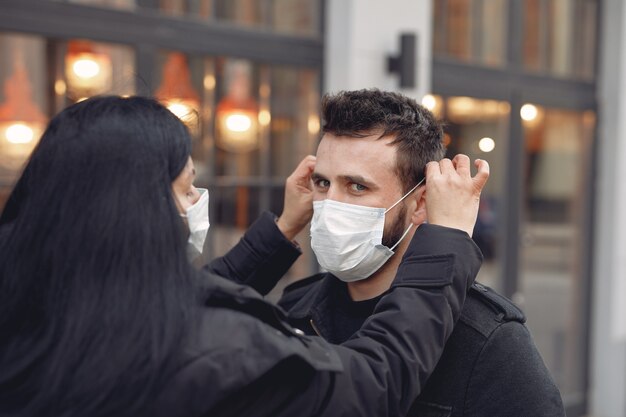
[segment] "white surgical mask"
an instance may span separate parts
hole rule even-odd
[[[209,194],[207,189],[198,189],[201,195],[197,202],[188,208],[186,210],[186,217],[190,233],[188,241],[188,255],[191,261],[202,254],[203,249],[209,227],[210,227],[208,206],[209,202]]]
[[[389,248],[382,244],[382,240],[386,213],[398,204],[421,184],[422,180],[399,200],[388,209],[362,206],[343,203],[328,199],[314,202],[314,212],[311,224],[311,246],[321,266],[344,282],[350,282],[366,279],[379,269],[394,253],[393,249],[402,241],[409,231],[413,224],[408,226],[399,241]]]

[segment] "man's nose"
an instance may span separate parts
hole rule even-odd
[[[331,184],[328,189],[325,196],[325,199],[328,199],[336,201],[343,201],[344,196],[345,197],[339,188]]]

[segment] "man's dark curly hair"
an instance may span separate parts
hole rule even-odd
[[[425,165],[430,161],[438,161],[444,157],[445,151],[442,141],[443,135],[442,125],[435,119],[432,113],[412,99],[398,93],[382,91],[375,89],[365,89],[354,91],[342,91],[333,95],[326,94],[322,99],[321,110],[323,123],[322,128],[323,133],[330,133],[337,136],[364,137],[374,134],[380,134],[379,138],[386,137],[395,137],[391,144],[397,146],[396,161],[396,169],[405,193],[414,187],[424,176]]]

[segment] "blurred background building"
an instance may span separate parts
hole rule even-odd
[[[205,254],[208,259],[226,252],[263,209],[281,213],[284,180],[304,155],[315,152],[320,133],[319,104],[323,92],[373,87],[396,90],[416,98],[446,122],[445,142],[450,156],[460,152],[490,161],[492,176],[483,194],[475,238],[487,258],[478,279],[511,298],[524,309],[536,343],[561,390],[569,416],[626,417],[626,219],[625,159],[626,155],[626,6],[619,0],[217,0],[0,0],[0,208],[49,118],[69,104],[100,93],[155,95],[188,124],[193,135],[198,186],[210,188],[211,231]],[[298,239],[305,252],[282,284],[318,270],[309,246],[307,229]]]

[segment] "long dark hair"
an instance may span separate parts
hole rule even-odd
[[[186,128],[170,111],[152,99],[137,97],[126,98],[110,96],[92,98],[69,107],[53,118],[26,166],[0,219],[0,231],[4,232],[0,244],[0,415],[39,416],[111,416],[140,415],[143,406],[157,393],[175,362],[193,306],[193,272],[186,258],[184,227],[172,196],[171,183],[182,170],[190,155],[191,141]]]

